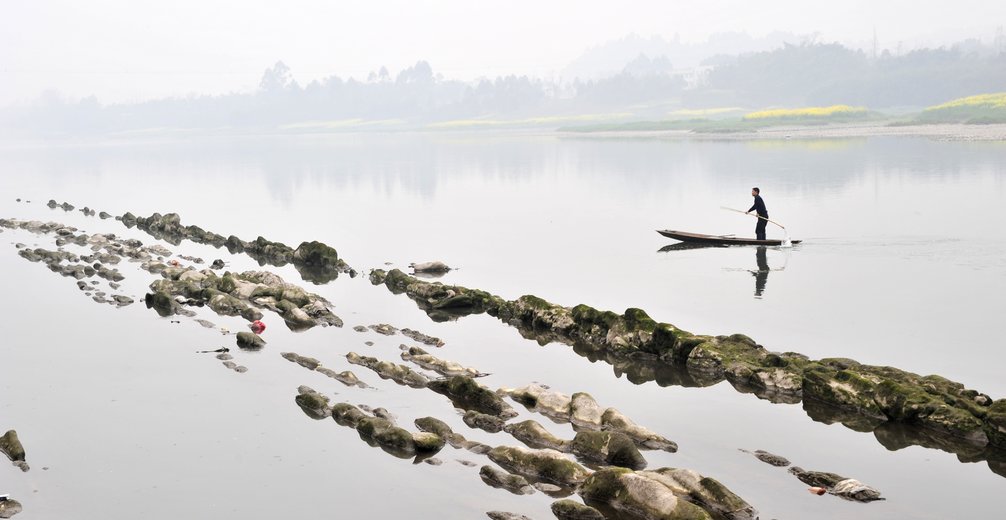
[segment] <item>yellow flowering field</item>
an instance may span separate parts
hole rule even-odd
[[[772,109],[753,112],[746,114],[743,119],[749,121],[784,120],[791,119],[822,119],[845,118],[855,118],[868,115],[869,111],[864,107],[854,107],[846,105],[834,105],[825,107],[811,107],[791,109]]]

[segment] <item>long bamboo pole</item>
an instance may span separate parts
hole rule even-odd
[[[765,220],[774,224],[785,230],[785,226],[775,221],[765,217],[763,217],[755,213],[755,214],[732,208],[721,206],[721,209],[723,209],[752,216],[761,219]]]

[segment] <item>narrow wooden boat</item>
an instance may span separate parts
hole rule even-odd
[[[751,238],[738,238],[731,235],[710,235],[670,230],[657,230],[657,232],[663,236],[684,242],[697,244],[716,245],[749,245],[772,246],[781,246],[784,240],[759,240]],[[791,244],[798,244],[802,240],[791,240]]]

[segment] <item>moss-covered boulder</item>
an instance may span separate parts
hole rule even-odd
[[[480,468],[480,476],[484,482],[493,487],[504,489],[514,494],[521,495],[534,494],[534,489],[524,477],[519,475],[515,475],[488,465],[485,465]]]
[[[602,425],[603,410],[589,393],[579,392],[571,395],[570,410],[570,422],[581,428],[600,429]]]
[[[424,417],[415,419],[414,423],[421,431],[433,433],[445,438],[450,436],[454,433],[450,426],[441,420],[433,417]]]
[[[485,414],[473,410],[467,410],[464,414],[462,418],[465,424],[472,428],[480,429],[489,433],[497,433],[503,430],[505,422],[499,416]]]
[[[266,343],[260,336],[250,332],[239,332],[236,336],[236,343],[239,348],[255,350],[263,348]]]
[[[399,384],[416,388],[425,388],[429,382],[428,378],[422,374],[414,371],[406,366],[380,360],[376,358],[368,356],[363,356],[354,352],[349,352],[346,357],[349,363],[364,366],[374,371],[383,379],[389,379]]]
[[[370,417],[357,407],[347,403],[337,403],[331,407],[331,414],[333,418],[338,424],[355,428],[361,420],[368,417]]]
[[[310,370],[315,370],[321,366],[321,362],[314,358],[299,355],[292,352],[284,352],[280,355],[289,361],[296,363]]]
[[[8,519],[23,511],[23,506],[16,500],[9,498],[3,501],[0,501],[0,519]]]
[[[431,432],[414,432],[412,435],[414,444],[418,453],[435,453],[442,449],[446,443],[446,438]]]
[[[356,424],[356,429],[360,436],[366,440],[370,440],[379,445],[395,453],[405,455],[416,453],[415,441],[412,434],[405,429],[395,426],[390,420],[377,417],[364,417]]]
[[[432,381],[427,385],[429,389],[447,396],[457,408],[476,411],[485,414],[494,415],[503,419],[508,419],[518,414],[494,392],[479,384],[472,378],[464,376],[456,376],[446,379]]]
[[[0,436],[0,452],[4,453],[12,462],[25,461],[25,451],[21,443],[15,430],[9,430],[2,436]]]
[[[531,450],[518,447],[499,446],[489,451],[488,455],[491,460],[509,471],[532,478],[541,479],[561,485],[574,486],[584,481],[589,474],[588,470],[568,458],[558,451],[552,450]]]
[[[403,360],[409,361],[423,368],[436,372],[445,377],[464,376],[475,378],[485,374],[476,369],[464,366],[456,362],[441,359],[429,354],[420,348],[416,347],[412,347],[402,352],[401,356]]]
[[[616,409],[612,408],[607,408],[602,416],[602,429],[609,431],[615,431],[626,435],[638,445],[644,448],[662,450],[670,452],[676,452],[678,448],[676,443],[646,428],[636,424],[623,414]]]
[[[594,508],[570,499],[563,499],[552,503],[551,510],[558,520],[605,520],[604,516],[601,512]]]
[[[588,504],[594,502],[602,503],[620,512],[648,520],[712,520],[711,515],[706,510],[679,497],[673,488],[661,481],[625,468],[606,468],[593,473],[583,483],[578,492]]]
[[[571,402],[570,396],[552,390],[543,384],[534,383],[523,387],[514,389],[500,389],[500,393],[506,395],[534,411],[544,415],[565,421],[570,420]]]
[[[708,510],[730,520],[755,520],[759,517],[757,510],[718,481],[712,478],[703,476],[692,470],[671,468],[662,468],[657,470],[640,472],[639,474],[662,483],[679,496],[684,497]]]
[[[986,416],[987,423],[985,429],[988,437],[991,443],[997,446],[1006,447],[1006,399],[1001,399],[994,402],[988,409]]]
[[[302,242],[294,251],[292,255],[292,261],[303,279],[315,283],[326,283],[337,278],[343,264],[339,258],[335,249],[323,243],[316,241]]]
[[[295,402],[303,410],[306,415],[315,419],[322,419],[331,415],[331,409],[328,398],[307,386],[302,386],[298,388],[298,394],[295,398]]]
[[[533,420],[524,421],[505,425],[504,430],[518,440],[530,447],[537,449],[551,449],[559,451],[568,451],[569,447],[569,441],[560,438],[554,435],[537,422]]]
[[[854,479],[847,478],[832,472],[810,471],[794,466],[789,469],[790,473],[794,475],[802,482],[810,486],[825,488],[830,493],[851,500],[865,502],[883,500],[879,491]]]
[[[643,469],[646,465],[646,461],[640,453],[632,439],[620,432],[582,431],[576,434],[569,446],[569,452],[590,461],[634,469]]]

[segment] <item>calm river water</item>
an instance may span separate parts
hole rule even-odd
[[[997,398],[1006,397],[1006,349],[998,323],[1006,310],[1006,227],[1000,213],[1006,194],[1006,143],[939,142],[914,138],[769,141],[705,141],[591,138],[520,134],[352,134],[328,136],[158,138],[0,145],[0,218],[55,220],[92,232],[111,232],[153,243],[155,239],[115,222],[45,207],[50,198],[119,215],[178,212],[184,223],[250,240],[259,235],[290,244],[316,239],[334,246],[356,270],[407,266],[412,261],[441,260],[459,268],[442,280],[512,298],[529,293],[566,306],[584,303],[603,309],[643,308],[654,318],[700,334],[745,333],[772,350],[801,352],[815,358],[840,357],[948,377]],[[386,407],[408,428],[416,417],[436,415],[470,438],[494,445],[519,443],[506,435],[468,429],[441,395],[395,385],[343,359],[349,350],[395,361],[405,337],[353,332],[352,326],[385,323],[417,329],[447,341],[434,354],[493,373],[481,382],[493,388],[541,382],[567,394],[582,390],[680,444],[679,453],[645,452],[650,467],[688,467],[717,478],[760,510],[764,519],[1000,518],[1006,464],[905,443],[897,431],[863,433],[809,417],[800,404],[775,404],[736,391],[727,383],[697,389],[641,378],[579,356],[565,345],[540,346],[487,315],[434,324],[408,299],[370,285],[365,276],[309,288],[331,300],[347,326],[291,333],[272,315],[263,352],[234,354],[250,371],[237,375],[200,350],[232,345],[233,339],[184,319],[175,324],[136,304],[119,309],[93,303],[69,280],[18,257],[15,242],[52,248],[52,238],[7,230],[0,235],[0,266],[6,294],[0,304],[0,431],[16,428],[28,452],[29,473],[0,463],[0,490],[24,503],[23,519],[326,518],[484,518],[484,510],[508,510],[540,520],[552,518],[547,495],[516,496],[484,485],[474,469],[455,460],[489,463],[485,457],[445,447],[441,467],[397,459],[363,443],[352,429],[307,418],[292,401],[301,383],[348,402]],[[771,216],[804,243],[792,249],[725,248],[672,250],[656,228],[751,237],[755,219],[720,209],[750,207],[750,187],[759,185]],[[864,505],[810,495],[796,478],[738,449],[768,449],[804,468],[851,476],[881,490],[888,500]],[[315,357],[336,370],[350,369],[377,389],[348,388],[279,357],[285,350]],[[258,268],[250,259],[190,243],[169,247],[174,253],[226,259],[232,269]],[[141,299],[152,276],[124,265],[123,293]],[[569,439],[573,430],[516,407]],[[202,315],[220,325],[242,331],[241,319]],[[304,284],[290,266],[274,270],[290,281]]]

